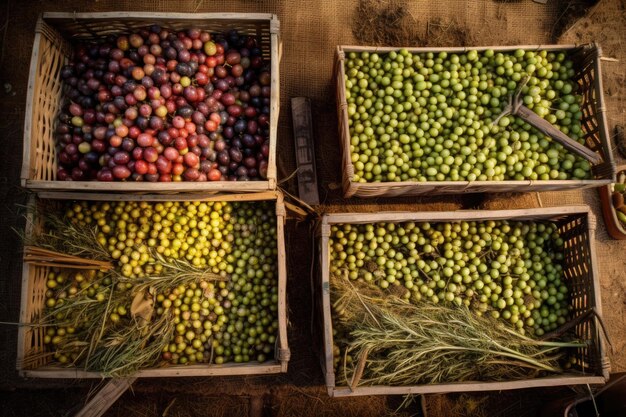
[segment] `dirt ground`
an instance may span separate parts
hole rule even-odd
[[[3,161],[0,168],[0,322],[17,322],[19,311],[21,267],[19,241],[11,229],[21,226],[19,205],[24,203],[27,195],[19,186],[26,86],[36,18],[42,11],[117,11],[126,10],[188,12],[238,11],[276,13],[281,21],[282,60],[281,65],[281,106],[278,153],[279,177],[286,178],[295,170],[289,97],[308,96],[312,101],[316,140],[315,149],[321,205],[318,212],[397,210],[452,210],[464,208],[520,208],[584,203],[590,205],[598,218],[597,245],[604,318],[613,347],[610,357],[613,372],[626,371],[626,283],[624,275],[626,243],[610,240],[604,228],[596,191],[494,196],[467,196],[361,200],[344,200],[337,186],[341,181],[335,98],[333,92],[333,56],[336,45],[345,44],[439,46],[541,44],[576,44],[597,41],[603,49],[602,72],[609,128],[626,124],[626,46],[626,0],[602,0],[594,8],[591,1],[550,0],[544,5],[528,0],[450,0],[442,2],[416,2],[408,0],[356,0],[295,2],[286,0],[177,1],[157,0],[95,0],[91,1],[41,0],[29,2],[6,0],[0,4],[0,130],[3,146]],[[375,416],[388,415],[449,416],[534,416],[551,399],[567,396],[575,392],[568,388],[541,389],[477,394],[434,395],[410,399],[408,407],[399,409],[403,397],[359,397],[335,400],[327,396],[320,365],[320,345],[311,333],[313,303],[309,277],[312,244],[309,225],[290,223],[287,228],[288,266],[289,340],[292,356],[288,374],[269,377],[146,379],[137,381],[108,412],[105,416],[247,416],[253,404],[262,404],[264,416]],[[73,416],[99,382],[21,379],[15,371],[16,326],[0,325],[0,416]],[[295,179],[281,185],[292,194],[298,192]],[[618,163],[623,161],[614,150]]]

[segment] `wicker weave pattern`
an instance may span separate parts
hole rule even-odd
[[[352,181],[354,169],[351,159],[347,106],[345,91],[345,52],[369,51],[388,52],[399,48],[351,46],[338,46],[335,59],[335,73],[339,127],[342,156],[342,182],[345,197],[394,197],[402,195],[442,194],[488,192],[518,192],[551,191],[596,187],[608,184],[615,179],[615,170],[606,120],[600,69],[600,48],[594,44],[578,46],[529,46],[458,48],[407,48],[411,53],[436,52],[442,51],[460,53],[470,50],[482,51],[488,49],[505,52],[510,52],[516,49],[560,51],[569,53],[576,71],[575,80],[580,86],[583,93],[582,114],[582,127],[586,144],[591,149],[598,152],[604,161],[592,167],[594,180],[496,181],[390,182],[374,182],[364,183]]]

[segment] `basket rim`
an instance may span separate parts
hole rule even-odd
[[[75,13],[61,12],[43,12],[40,16],[45,20],[64,20],[68,19],[75,20],[89,20],[100,19],[104,20],[117,19],[156,19],[179,20],[206,20],[210,19],[223,20],[234,20],[234,19],[263,21],[268,20],[278,20],[277,15],[272,13],[222,13],[218,12],[208,13],[197,13],[175,12],[170,13],[164,12],[151,12],[135,11],[123,12],[81,12]]]

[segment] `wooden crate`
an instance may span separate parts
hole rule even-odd
[[[285,210],[282,193],[275,191],[261,193],[233,194],[219,196],[159,195],[142,196],[142,200],[153,201],[274,201],[276,205],[278,261],[278,332],[276,336],[275,357],[263,363],[238,363],[181,365],[141,370],[132,377],[220,376],[286,373],[290,355],[287,336],[286,263],[284,230]],[[47,351],[43,341],[45,334],[45,327],[22,325],[18,332],[18,345],[17,368],[21,376],[43,378],[103,378],[100,373],[50,364],[50,359],[41,354]],[[50,267],[33,266],[23,263],[20,323],[34,323],[45,307],[46,279]],[[94,194],[92,200],[109,201],[124,201],[137,200],[122,194]],[[30,212],[27,219],[26,235],[28,235],[41,226],[35,219],[34,213]],[[56,197],[71,200],[80,199],[85,195],[77,193],[66,193]],[[36,207],[38,201],[34,197],[32,206]]]
[[[317,247],[320,267],[318,284],[316,288],[319,317],[323,330],[322,368],[329,395],[337,397],[363,395],[383,395],[439,393],[500,390],[550,386],[586,384],[602,384],[608,379],[610,368],[599,326],[594,316],[576,325],[575,332],[581,339],[593,341],[588,347],[576,349],[576,363],[573,367],[579,372],[532,379],[498,382],[466,382],[405,386],[358,386],[353,391],[347,386],[336,386],[333,362],[333,325],[331,313],[330,282],[330,252],[329,239],[331,226],[335,224],[356,224],[382,222],[432,222],[502,220],[540,220],[556,222],[566,246],[564,276],[569,285],[574,317],[593,309],[601,316],[601,298],[595,250],[595,238],[596,218],[587,206],[566,206],[562,207],[531,209],[479,211],[357,213],[328,214],[323,217],[317,228]]]
[[[476,192],[519,192],[550,191],[604,186],[614,180],[615,172],[606,118],[600,65],[601,49],[595,43],[580,46],[568,45],[535,46],[526,45],[522,46],[455,48],[406,48],[412,53],[440,52],[463,53],[472,50],[483,51],[491,48],[497,52],[512,52],[519,48],[534,51],[542,50],[567,52],[574,62],[576,71],[575,80],[581,87],[583,92],[583,101],[581,108],[583,115],[582,125],[586,146],[600,154],[603,161],[591,168],[595,179],[585,180],[516,180],[494,181],[443,181],[359,182],[353,181],[354,167],[351,158],[349,123],[345,86],[345,68],[344,63],[346,53],[369,51],[383,54],[400,48],[382,47],[338,46],[335,58],[335,71],[337,104],[342,160],[342,184],[345,197],[392,197],[404,195],[475,193]]]
[[[37,191],[73,191],[147,193],[176,192],[258,192],[276,189],[277,170],[276,165],[277,129],[279,110],[279,21],[276,15],[247,13],[164,13],[142,12],[109,12],[105,13],[44,13],[37,21],[30,68],[24,129],[24,142],[21,178],[22,186]],[[136,182],[60,181],[56,179],[58,163],[54,133],[58,116],[63,103],[63,84],[59,72],[73,54],[73,42],[98,39],[108,35],[126,33],[152,24],[158,24],[170,30],[181,30],[193,27],[215,32],[237,29],[244,33],[258,38],[266,60],[271,62],[270,145],[267,179],[262,181],[234,182],[229,181],[160,183]]]

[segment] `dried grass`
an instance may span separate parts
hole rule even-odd
[[[330,279],[334,298],[333,305],[337,313],[336,323],[344,328],[351,340],[345,351],[346,355],[351,354],[357,359],[355,368],[345,371],[345,380],[350,386],[365,385],[407,386],[418,384],[470,381],[501,381],[536,377],[548,373],[562,373],[559,363],[565,353],[560,348],[585,346],[583,342],[556,342],[540,341],[524,336],[489,317],[475,315],[464,305],[457,307],[423,302],[419,305],[411,304],[393,295],[385,294],[377,287],[335,276]]]

